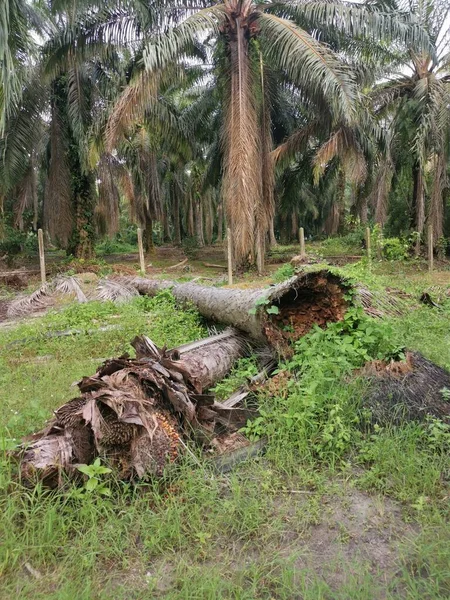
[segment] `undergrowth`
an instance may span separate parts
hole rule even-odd
[[[278,368],[277,384],[261,397],[261,416],[247,424],[246,433],[251,437],[268,436],[267,455],[242,464],[226,475],[214,473],[205,461],[200,467],[190,458],[168,469],[162,482],[123,483],[99,464],[89,467],[84,489],[67,484],[61,491],[49,492],[38,486],[26,489],[17,480],[15,467],[3,451],[21,436],[40,428],[55,408],[76,394],[69,384],[94,371],[104,358],[132,351],[129,340],[143,332],[160,345],[174,346],[207,335],[196,311],[178,309],[172,296],[166,292],[153,299],[137,298],[126,304],[94,303],[76,305],[0,332],[0,377],[2,452],[0,459],[0,598],[21,600],[192,599],[234,599],[371,600],[376,597],[436,600],[450,597],[450,528],[448,524],[449,430],[437,419],[387,428],[369,426],[371,416],[360,406],[366,383],[352,374],[367,360],[375,358],[401,358],[404,346],[419,350],[446,368],[450,368],[450,309],[445,302],[441,309],[421,308],[411,314],[385,322],[373,320],[352,308],[343,322],[312,331],[296,344],[293,358]],[[347,558],[356,542],[338,520],[332,521],[341,555],[319,550],[308,563],[308,550],[327,526],[337,500],[345,506],[357,488],[380,505],[380,516],[392,510],[391,500],[398,502],[397,526],[408,532],[397,555],[395,545],[389,546],[396,561],[391,570],[373,563],[369,569],[363,557]],[[258,370],[255,357],[240,359],[232,373],[215,387],[219,398],[227,397]],[[383,279],[359,264],[352,272],[368,286],[381,287]],[[47,337],[51,333],[77,329],[69,336]],[[394,537],[387,513],[388,526],[380,534]],[[377,520],[367,522],[368,529],[382,527]]]

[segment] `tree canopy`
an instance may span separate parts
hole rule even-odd
[[[253,2],[249,0],[144,2],[140,0],[84,0],[75,4],[67,0],[7,0],[0,9],[0,202],[3,207],[1,236],[13,230],[34,231],[41,225],[49,241],[78,256],[92,257],[96,238],[118,234],[121,217],[144,227],[147,250],[152,249],[156,228],[161,231],[160,240],[180,244],[184,238],[198,245],[222,240],[225,224],[231,229],[236,267],[255,266],[262,273],[268,246],[294,238],[301,223],[312,236],[342,233],[350,222],[373,222],[394,235],[416,232],[418,253],[426,224],[433,225],[436,248],[444,249],[450,232],[448,220],[450,120],[450,10],[445,0],[348,2],[308,1]]]

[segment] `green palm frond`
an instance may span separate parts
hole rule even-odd
[[[307,32],[290,21],[280,18],[275,15],[261,13],[257,18],[270,60],[280,70],[286,72],[291,81],[297,85],[304,87],[309,92],[323,94],[332,108],[334,113],[349,121],[354,117],[356,98],[357,94],[351,72],[331,49],[322,44]]]
[[[48,105],[48,89],[41,85],[40,73],[31,74],[28,82],[22,91],[20,106],[15,108],[6,123],[4,134],[0,139],[0,190],[4,193],[19,183],[24,175],[28,165],[28,159],[34,149],[39,148],[45,128],[43,117],[44,112]]]
[[[40,24],[37,14],[25,0],[3,0],[0,4],[0,136],[5,132],[6,118],[10,116],[18,106],[21,98],[26,67],[26,58],[35,53],[36,46],[30,34],[31,29],[40,29]]]
[[[289,2],[274,6],[274,11],[278,11],[287,16],[302,23],[307,23],[311,29],[321,30],[328,29],[355,38],[366,38],[385,43],[386,41],[417,46],[428,49],[430,48],[430,41],[427,33],[411,12],[400,7],[395,11],[385,12],[367,4],[360,4],[355,2],[323,1],[321,2]]]
[[[146,44],[144,49],[143,56],[145,67],[151,71],[163,68],[173,61],[179,56],[187,52],[189,48],[195,45],[198,39],[198,35],[206,31],[215,34],[219,34],[219,27],[225,18],[225,12],[223,3],[199,11],[190,16],[184,21],[166,33],[155,37],[152,41]]]

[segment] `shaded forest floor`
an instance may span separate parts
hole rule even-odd
[[[158,345],[174,346],[206,335],[205,324],[194,311],[181,311],[170,298],[164,296],[153,299],[136,298],[122,305],[94,302],[73,305],[0,328],[0,441],[3,450],[0,459],[0,598],[65,600],[224,599],[372,600],[376,598],[439,599],[450,598],[450,459],[450,433],[435,423],[362,431],[356,423],[345,430],[345,452],[332,451],[314,438],[301,439],[307,427],[288,423],[270,440],[265,456],[242,463],[228,474],[216,474],[206,463],[200,468],[187,460],[167,475],[165,484],[146,482],[135,487],[107,478],[111,498],[79,493],[69,485],[62,493],[25,489],[15,482],[14,467],[4,454],[20,437],[40,428],[52,411],[75,394],[70,384],[93,371],[104,358],[131,351],[129,340],[141,332],[150,336]],[[424,262],[374,262],[371,269],[363,262],[341,259],[333,262],[348,262],[341,270],[374,290],[394,287],[417,297],[427,290],[441,308],[423,307],[389,321],[390,336],[450,370],[450,264],[442,263],[429,275]],[[276,406],[282,397],[297,407],[294,414],[300,423],[307,398],[341,407],[343,423],[356,407],[361,390],[344,375],[334,375],[331,392],[324,379],[334,365],[319,357],[316,366],[317,391],[311,393],[297,376],[274,392],[268,403]],[[155,257],[148,257],[148,275],[183,280],[203,277],[220,286],[224,270],[204,266],[203,262],[225,265],[222,248],[212,248],[189,259],[189,269],[166,270],[185,257],[178,249],[158,249]],[[86,278],[94,289],[98,276],[137,268],[137,254],[123,254],[87,264],[64,264],[61,256],[48,257],[50,270],[95,274]],[[236,279],[238,286],[264,285],[289,274],[289,268],[283,265],[299,248],[281,248],[264,278],[249,274]],[[243,360],[222,386],[219,393],[229,393],[253,372],[252,358]],[[32,290],[40,284],[36,274],[23,285],[0,286],[0,303],[8,301],[22,288]],[[46,333],[76,327],[81,335],[47,338]],[[14,267],[30,269],[35,262],[19,261]],[[308,247],[319,255],[320,248]]]

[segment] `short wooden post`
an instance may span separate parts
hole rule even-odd
[[[146,272],[145,265],[144,253],[142,235],[142,230],[141,228],[137,228],[138,247],[139,251],[140,269],[144,276]]]
[[[370,266],[372,256],[371,253],[371,232],[369,227],[367,227],[366,230],[366,242],[367,256]]]
[[[300,249],[300,256],[302,259],[306,258],[305,244],[304,229],[303,227],[300,227],[299,231]]]
[[[39,257],[40,263],[41,281],[44,285],[46,282],[46,274],[45,261],[44,246],[43,233],[42,229],[38,229],[38,237]]]
[[[231,233],[230,228],[227,228],[227,248],[228,270],[228,284],[231,285],[233,284],[233,279],[232,258],[232,244]]]
[[[433,271],[434,262],[433,245],[433,230],[432,225],[428,225],[428,268],[429,272]]]

